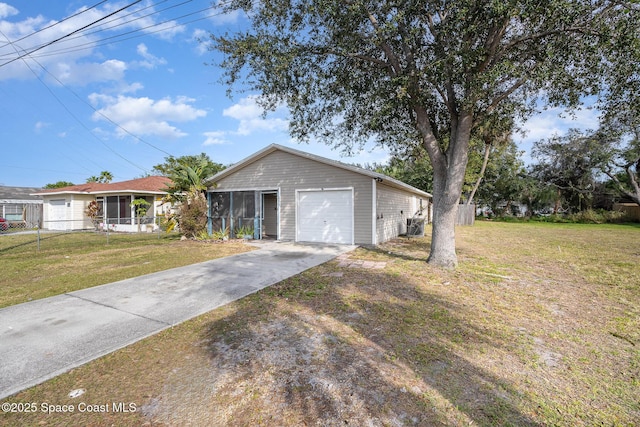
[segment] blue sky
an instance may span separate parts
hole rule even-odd
[[[64,36],[123,7],[133,1],[70,0],[65,2],[24,0],[0,3],[0,185],[39,187],[57,181],[80,183],[104,170],[111,172],[116,182],[140,177],[170,154],[176,156],[206,153],[216,162],[227,164],[236,162],[271,143],[278,143],[349,163],[385,162],[389,156],[383,149],[370,147],[351,157],[341,157],[341,153],[319,143],[299,144],[287,134],[287,115],[284,109],[263,118],[252,94],[236,93],[230,99],[219,81],[221,71],[214,66],[204,64],[220,60],[201,41],[211,32],[218,33],[240,29],[245,23],[241,15],[216,15],[209,0],[145,0],[95,25],[36,51],[33,50]],[[578,113],[577,123],[560,116],[560,110],[550,110],[530,119],[524,126],[528,131],[526,138],[516,137],[523,150],[528,151],[533,141],[564,131],[569,127],[597,127],[596,113],[587,110]]]

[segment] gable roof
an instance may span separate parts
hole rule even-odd
[[[222,179],[276,151],[280,151],[300,157],[363,175],[369,177],[389,186],[412,192],[431,199],[431,194],[416,188],[396,179],[380,173],[326,158],[277,144],[271,144],[263,149],[219,172],[206,180],[207,185],[211,185],[218,180]]]
[[[166,194],[167,187],[172,183],[171,179],[163,176],[151,176],[132,180],[110,183],[88,183],[58,188],[41,190],[31,194],[46,196],[46,195],[69,194],[95,194],[118,193],[137,193]]]

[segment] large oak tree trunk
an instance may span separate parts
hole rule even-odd
[[[442,151],[432,135],[423,132],[425,146],[432,162],[434,172],[433,193],[433,219],[431,249],[427,263],[446,268],[455,268],[457,264],[457,257],[455,247],[455,230],[457,211],[464,179],[468,158],[469,143],[472,125],[472,114],[461,114],[455,121],[455,126],[451,136],[451,143],[446,151]],[[427,125],[421,128],[428,130]]]
[[[433,205],[433,215],[432,236],[430,254],[427,263],[447,268],[455,268],[457,265],[457,257],[455,247],[455,228],[458,205],[457,201],[454,203],[447,202],[443,197],[439,197],[434,194]]]

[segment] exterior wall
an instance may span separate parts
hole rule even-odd
[[[417,195],[378,183],[376,191],[376,243],[381,243],[396,237],[407,232],[407,219],[414,217],[420,207],[420,199],[422,199],[422,205],[424,214],[421,218],[425,218],[429,201]]]
[[[295,240],[296,234],[295,216],[296,212],[296,190],[353,187],[354,191],[354,239],[356,244],[372,244],[372,182],[371,178],[341,168],[335,167],[281,151],[275,151],[218,181],[215,190],[225,191],[238,190],[280,190],[280,240]]]
[[[93,229],[94,227],[90,219],[86,216],[85,211],[89,203],[96,198],[92,195],[83,195],[75,194],[71,196],[71,215],[70,219],[72,220],[72,229]]]
[[[89,218],[86,216],[85,211],[90,202],[96,200],[97,195],[91,194],[60,194],[44,197],[43,210],[43,228],[57,230],[87,230],[94,229],[94,226]],[[154,203],[149,208],[146,216],[150,217],[163,215],[167,211],[171,210],[171,204],[163,203],[161,196],[149,195],[142,195],[139,197],[146,197],[149,201]],[[65,215],[62,220],[54,221],[52,217],[50,202],[52,200],[65,200]],[[113,224],[108,230],[122,232],[138,232],[138,226],[134,217],[131,224]],[[142,225],[140,230],[145,231],[157,230],[158,226],[154,223],[149,227]],[[133,207],[131,208],[130,216],[136,215]],[[107,226],[103,223],[102,227],[105,231]],[[135,196],[140,195],[137,192]],[[124,195],[131,195],[127,193]]]

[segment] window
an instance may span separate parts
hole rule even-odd
[[[3,206],[3,211],[0,212],[6,220],[11,221],[19,221],[23,219],[23,212],[24,208],[22,204],[8,204]]]

